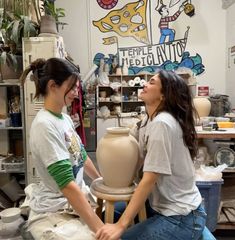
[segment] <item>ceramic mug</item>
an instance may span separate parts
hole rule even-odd
[[[100,97],[105,98],[106,98],[106,91],[100,91]]]

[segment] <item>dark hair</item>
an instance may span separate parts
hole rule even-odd
[[[68,80],[69,77],[71,81],[71,83],[68,89],[65,94],[65,95],[75,86],[78,79],[79,79],[78,70],[77,68],[68,61],[64,59],[58,58],[50,58],[47,60],[40,58],[30,64],[30,66],[24,70],[23,74],[21,75],[20,80],[22,84],[23,85],[29,72],[32,71],[33,75],[31,76],[31,80],[35,81],[36,92],[34,97],[37,98],[41,95],[42,96],[46,96],[47,94],[47,85],[49,80],[54,80],[57,85],[60,86],[62,85],[64,81]]]
[[[162,4],[157,11],[158,11],[161,16],[162,14],[163,7],[164,9],[166,7],[166,5]]]
[[[172,71],[160,70],[157,74],[161,82],[162,87],[161,91],[163,95],[163,100],[157,108],[154,113],[151,117],[160,113],[164,111],[170,113],[178,122],[182,128],[184,144],[188,147],[192,160],[196,156],[197,152],[197,144],[196,137],[195,122],[194,118],[196,111],[193,105],[191,92],[186,82],[178,75]]]

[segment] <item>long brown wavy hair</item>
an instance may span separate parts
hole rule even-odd
[[[160,70],[157,74],[161,82],[162,87],[161,92],[165,98],[156,109],[152,115],[147,117],[152,118],[157,115],[161,112],[167,112],[171,114],[178,122],[182,128],[184,144],[188,147],[192,160],[196,157],[197,153],[197,145],[195,125],[195,121],[194,116],[196,116],[196,111],[193,105],[192,100],[192,95],[190,90],[188,86],[184,80],[178,75],[172,71]]]

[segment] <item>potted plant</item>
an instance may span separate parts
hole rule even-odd
[[[66,25],[68,24],[59,20],[61,17],[65,17],[65,10],[62,8],[56,8],[55,5],[55,0],[40,0],[41,4],[40,10],[41,15],[40,30],[40,34],[48,33],[51,34],[58,34],[59,28],[59,26],[62,26],[62,30],[65,24]]]
[[[25,1],[27,0],[21,1],[10,1],[4,0],[3,2],[2,0],[4,8],[0,12],[0,28],[1,34],[0,39],[1,37],[0,48],[0,62],[2,79],[17,79],[21,75],[22,71],[22,37],[28,37],[37,36],[39,32],[39,26],[37,22],[31,20],[28,12],[26,12],[25,7],[32,0]],[[21,7],[20,2],[22,5],[23,1],[25,4]],[[19,4],[16,3],[19,2]]]

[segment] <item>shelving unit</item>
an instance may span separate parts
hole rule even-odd
[[[139,91],[144,87],[139,84],[132,86],[129,85],[129,81],[133,80],[138,77],[142,80],[148,81],[153,75],[147,74],[141,74],[139,75],[109,75],[109,85],[98,85],[97,90],[96,97],[97,101],[96,102],[97,110],[100,110],[102,106],[106,106],[110,111],[110,116],[107,118],[97,117],[97,142],[105,133],[107,127],[113,127],[118,126],[124,122],[129,122],[131,123],[135,115],[134,113],[140,113],[140,107],[144,106],[144,102],[139,99],[138,96]],[[122,117],[122,113],[127,115],[124,117]],[[114,86],[119,86],[114,89],[112,87]],[[128,113],[130,114],[128,117]]]
[[[148,79],[153,75],[143,74],[141,75],[109,75],[109,85],[103,86],[105,85],[98,85],[97,90],[97,108],[99,108],[106,105],[109,109],[111,111],[111,115],[116,115],[115,112],[115,108],[116,106],[120,106],[120,112],[126,113],[131,112],[135,112],[139,110],[135,108],[144,105],[143,101],[139,100],[138,97],[138,91],[144,87],[137,84],[134,86],[129,86],[128,84],[130,80],[134,80],[137,77],[141,79],[142,80],[148,81]],[[114,84],[117,83],[121,85],[115,89],[112,88],[112,85],[116,85]]]
[[[22,191],[16,192],[13,199],[8,196],[12,201],[21,197],[22,197],[23,191],[24,186],[27,181],[27,175],[25,174],[27,170],[26,159],[26,148],[25,125],[25,120],[24,111],[25,107],[24,102],[24,89],[19,83],[18,79],[10,79],[0,83],[0,96],[1,114],[8,118],[9,118],[10,109],[9,102],[11,98],[15,97],[19,98],[20,112],[21,114],[19,119],[19,126],[12,126],[13,124],[11,120],[7,121],[8,125],[0,124],[0,155],[1,153],[0,170],[1,183],[0,186],[2,191],[8,184],[12,184],[17,185],[17,190],[21,189]],[[21,187],[19,184],[20,182],[22,185]],[[4,194],[8,195],[7,193]]]

